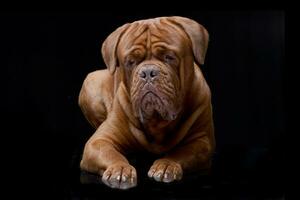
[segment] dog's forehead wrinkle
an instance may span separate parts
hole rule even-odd
[[[131,46],[130,47],[129,45],[127,49],[124,49],[124,57],[128,57],[126,56],[131,55],[133,54],[134,55],[139,54],[139,56],[144,56],[141,54],[144,54],[146,47],[144,44],[136,44]]]
[[[151,44],[154,42],[159,41],[163,41],[169,44],[183,40],[182,39],[182,33],[180,33],[180,29],[174,27],[174,24],[170,23],[166,20],[162,21],[159,17],[159,19],[155,20],[154,19],[138,21],[132,24],[133,28],[129,31],[127,33],[128,36],[132,38],[133,35],[134,39],[131,39],[132,44],[141,43],[146,42],[146,44],[149,43],[149,39]],[[145,46],[149,47],[149,44]],[[142,37],[141,41],[139,38]],[[170,32],[170,28],[172,29]]]
[[[148,50],[151,49],[151,33],[150,29],[148,29],[147,33],[147,37],[146,41],[147,39],[146,47]],[[148,51],[147,54],[147,58],[150,58],[151,56],[151,51]]]
[[[136,40],[140,37],[141,37],[149,30],[149,26],[147,24],[143,24],[139,26],[138,27],[134,32],[133,35],[136,39],[134,40]]]
[[[133,44],[143,36],[145,32],[148,28],[148,26],[142,24],[137,22],[133,22],[135,23],[131,23],[130,26],[122,37],[121,43],[125,45],[123,46],[130,48],[132,45]]]

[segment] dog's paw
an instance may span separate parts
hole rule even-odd
[[[179,164],[173,161],[166,159],[158,159],[160,160],[156,160],[148,172],[148,176],[159,182],[164,182],[168,183],[177,180],[181,180],[182,178],[183,173],[182,168]]]
[[[136,171],[134,167],[128,164],[124,163],[117,163],[119,164],[114,164],[108,167],[103,174],[102,178],[102,182],[108,186],[112,188],[123,189],[128,189],[136,186],[137,184],[137,175]]]

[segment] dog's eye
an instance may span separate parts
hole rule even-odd
[[[163,56],[165,57],[164,58],[165,62],[169,63],[173,63],[176,59],[174,56],[167,54]]]
[[[128,61],[128,65],[130,65],[130,66],[135,64],[135,60],[132,59]]]
[[[136,64],[136,60],[132,58],[128,58],[130,59],[127,59],[126,64],[126,66],[131,67],[135,65]]]

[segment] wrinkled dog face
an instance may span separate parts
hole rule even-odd
[[[178,116],[182,109],[183,100],[194,72],[194,60],[198,63],[203,64],[208,42],[208,34],[204,27],[192,20],[181,17],[163,17],[138,21],[121,26],[109,36],[102,45],[102,54],[109,71],[113,74],[118,66],[123,76],[122,79],[126,86],[130,95],[134,114],[139,118],[141,122],[152,119],[156,119],[170,121],[174,120]]]
[[[177,116],[181,109],[182,99],[180,79],[180,68],[184,58],[181,56],[185,54],[184,50],[189,49],[186,43],[186,35],[172,24],[166,20],[164,25],[160,22],[152,21],[152,23],[137,22],[131,25],[122,37],[118,50],[118,58],[120,62],[120,66],[124,68],[126,83],[130,90],[130,94],[135,115],[142,121],[150,119],[154,117],[169,121],[174,120]]]

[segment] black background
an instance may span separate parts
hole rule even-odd
[[[212,11],[132,13],[109,12],[23,13],[0,13],[1,74],[3,83],[1,89],[1,110],[5,119],[2,134],[2,158],[4,165],[8,170],[6,184],[19,187],[24,189],[21,194],[42,195],[43,199],[48,197],[69,199],[81,196],[98,196],[95,190],[110,194],[110,190],[100,185],[83,188],[79,183],[78,164],[84,143],[94,132],[83,116],[77,104],[77,99],[82,82],[88,73],[105,67],[100,52],[101,44],[111,32],[124,23],[146,18],[173,15],[179,15],[192,18],[205,26],[210,34],[210,41],[205,64],[202,68],[212,92],[217,149],[214,158],[212,175],[208,177],[208,181],[199,191],[199,180],[181,186],[190,188],[180,192],[182,198],[204,196],[212,198],[221,194],[228,195],[232,198],[253,197],[253,198],[280,197],[284,194],[283,171],[283,136],[286,131],[284,63],[285,43],[285,15],[283,11],[270,10],[248,11]],[[127,192],[131,195],[140,194],[146,190],[139,188]],[[176,189],[171,186],[166,198],[176,196]],[[160,190],[164,193],[164,188],[159,186]],[[159,196],[161,193],[152,193]],[[115,193],[123,195],[128,193]]]

